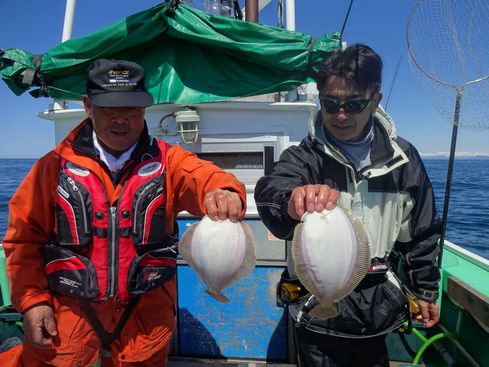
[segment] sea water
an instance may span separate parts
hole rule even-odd
[[[454,166],[446,234],[446,239],[489,260],[489,159],[482,158],[480,159],[456,159]],[[8,203],[11,197],[34,163],[35,159],[0,159],[0,171],[2,175],[0,182],[0,240],[4,235],[7,227],[8,217]],[[441,219],[443,212],[444,200],[448,163],[448,159],[423,159],[434,189],[438,211]]]

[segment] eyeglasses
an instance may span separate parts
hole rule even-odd
[[[337,99],[325,97],[320,99],[321,108],[326,112],[331,114],[336,113],[342,108],[348,114],[357,114],[362,112],[368,105],[373,99],[376,94],[376,91],[367,99],[358,99],[347,101],[340,104]]]

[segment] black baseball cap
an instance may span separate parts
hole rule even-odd
[[[90,64],[87,70],[87,79],[86,90],[89,101],[95,106],[104,107],[147,107],[153,105],[154,101],[152,95],[145,89],[145,74],[143,68],[138,64],[134,62],[123,60],[117,60],[99,59]]]

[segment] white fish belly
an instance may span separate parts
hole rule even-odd
[[[323,302],[330,303],[344,296],[345,290],[355,269],[355,264],[357,260],[357,251],[358,245],[356,232],[350,220],[343,210],[337,207],[331,211],[326,210],[321,213],[310,213],[305,215],[301,234],[299,254],[301,254],[308,281],[312,282],[312,288],[317,292],[316,296]]]
[[[229,220],[221,221],[213,221],[206,216],[200,223],[196,229],[193,237],[191,251],[193,260],[197,270],[211,289],[216,290],[221,290],[238,272],[244,260],[246,245],[244,232],[239,223],[233,223]]]

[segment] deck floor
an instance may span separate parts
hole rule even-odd
[[[297,364],[277,363],[253,362],[245,361],[229,361],[207,360],[194,360],[175,358],[170,358],[167,365],[169,367],[189,367],[220,366],[218,365],[229,367],[297,367]],[[390,367],[409,366],[408,362],[402,362],[390,361]],[[417,366],[425,366],[423,363]]]

